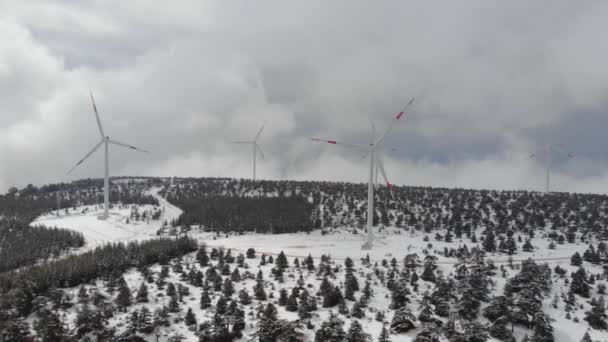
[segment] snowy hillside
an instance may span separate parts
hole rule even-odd
[[[156,204],[121,204],[115,200],[109,221],[97,220],[100,209],[94,205],[68,206],[59,211],[47,211],[33,221],[32,225],[58,226],[82,233],[86,244],[78,256],[66,257],[17,272],[0,274],[0,324],[3,336],[34,336],[51,341],[68,336],[76,340],[140,341],[369,341],[608,341],[608,323],[604,299],[608,277],[608,221],[606,196],[397,187],[393,195],[379,190],[375,217],[376,240],[372,251],[361,251],[365,229],[361,223],[365,207],[365,188],[360,184],[309,182],[256,182],[222,179],[122,179],[120,192],[139,194],[133,199],[151,197]],[[56,328],[43,330],[41,323]],[[110,247],[102,247],[107,243],[121,243]]]

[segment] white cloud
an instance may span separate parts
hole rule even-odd
[[[471,0],[445,4],[391,1],[380,4],[364,1],[270,1],[256,4],[246,1],[184,1],[169,7],[148,1],[60,2],[10,2],[0,5],[0,152],[2,187],[63,180],[63,173],[95,143],[97,136],[87,92],[92,87],[108,134],[154,151],[148,157],[117,150],[111,154],[114,173],[244,177],[250,175],[250,153],[228,143],[232,140],[249,139],[267,121],[261,144],[267,158],[260,162],[260,177],[364,181],[366,172],[365,162],[344,150],[316,147],[304,137],[324,136],[366,143],[371,120],[381,129],[410,96],[417,95],[416,105],[403,124],[398,125],[387,143],[400,149],[386,164],[397,183],[473,187],[543,188],[541,164],[524,157],[549,137],[549,122],[558,132],[578,130],[561,127],[567,123],[588,134],[585,149],[602,144],[600,131],[585,128],[599,126],[597,114],[608,106],[608,74],[602,66],[608,57],[608,48],[598,42],[606,27],[607,3],[573,3],[569,1],[512,2]],[[585,170],[607,166],[608,156],[581,157],[580,162],[556,160],[555,183],[559,189],[578,191],[605,191],[605,173]],[[73,176],[98,176],[99,160],[94,158]],[[552,137],[567,146],[576,138],[556,135]]]

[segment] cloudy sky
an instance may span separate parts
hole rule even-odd
[[[146,155],[120,149],[111,149],[111,171],[113,175],[154,176],[251,176],[251,149],[229,142],[253,137],[263,122],[267,122],[260,143],[266,157],[257,164],[260,178],[366,181],[366,162],[359,153],[309,141],[314,136],[368,143],[371,122],[381,131],[413,95],[416,103],[392,132],[385,145],[397,150],[384,153],[388,176],[397,184],[542,190],[544,181],[543,159],[530,159],[528,155],[551,143],[576,156],[572,160],[555,153],[553,179],[555,190],[608,193],[608,134],[608,46],[604,40],[608,27],[608,2],[601,0],[494,1],[490,0],[432,1],[276,0],[259,1],[185,0],[172,2],[144,1],[0,0],[0,192],[10,187],[101,176],[102,153],[98,153],[68,177],[64,173],[99,141],[88,93],[93,90],[107,135],[153,151]]]

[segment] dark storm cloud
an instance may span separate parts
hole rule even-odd
[[[153,151],[149,156],[113,149],[111,157],[113,174],[151,175],[250,176],[250,150],[228,144],[233,140],[250,139],[265,120],[267,124],[261,143],[267,158],[259,164],[259,174],[269,178],[365,180],[366,166],[359,153],[312,144],[306,137],[319,136],[366,143],[370,138],[370,122],[382,131],[390,119],[411,96],[418,96],[414,107],[386,142],[398,151],[386,153],[388,171],[397,183],[500,188],[542,188],[542,161],[527,158],[529,154],[550,140],[569,148],[578,158],[555,158],[555,185],[560,190],[608,192],[607,157],[602,154],[608,97],[608,70],[602,66],[608,58],[608,47],[597,42],[607,27],[608,4],[604,2],[539,1],[535,2],[469,0],[456,2],[370,1],[184,1],[168,6],[150,1],[103,1],[6,2],[0,6],[0,187],[65,180],[63,173],[95,144],[97,137],[87,90],[94,89],[107,133]],[[70,177],[98,176],[101,159],[96,156]]]

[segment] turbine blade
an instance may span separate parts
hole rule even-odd
[[[261,134],[264,129],[265,125],[265,123],[264,123],[256,135],[255,140],[256,141],[258,140]]]
[[[388,179],[385,171],[382,159],[378,156],[376,159],[376,161],[378,164],[379,169],[381,174],[383,178],[386,183],[387,187],[391,193],[391,196],[393,196],[393,189],[392,185]]]
[[[92,92],[93,91],[90,91],[90,95],[92,102],[92,104],[96,118],[97,123],[100,134],[102,138],[105,138],[106,137],[104,132],[98,112]]]
[[[110,139],[109,142],[110,143],[119,146],[127,148],[141,152],[145,153],[149,153],[149,151],[141,149],[131,145],[114,140]]]
[[[253,141],[234,141],[230,143],[234,144],[252,144],[256,142]]]
[[[379,145],[391,131],[395,123],[401,119],[404,115],[405,114],[407,109],[413,104],[415,98],[413,96],[411,99],[403,108],[394,118],[385,132],[375,143],[375,145]]]
[[[265,159],[264,155],[261,149],[257,143],[256,142],[255,146],[258,151],[259,152],[261,157],[263,158],[261,159]]]
[[[560,153],[567,156],[567,158],[572,158],[575,156],[570,152],[565,150],[559,145],[552,145],[551,148],[553,150],[556,152]]]
[[[311,138],[312,141],[321,142],[322,142],[334,145],[338,145],[349,148],[358,149],[367,149],[367,147],[365,146],[354,144],[349,143],[339,142],[335,140],[330,140],[315,138]]]
[[[91,151],[84,156],[81,160],[77,162],[75,166],[70,169],[66,174],[69,174],[80,165],[95,152],[99,149],[99,148],[104,142],[104,140],[102,140],[97,144],[95,145]]]

